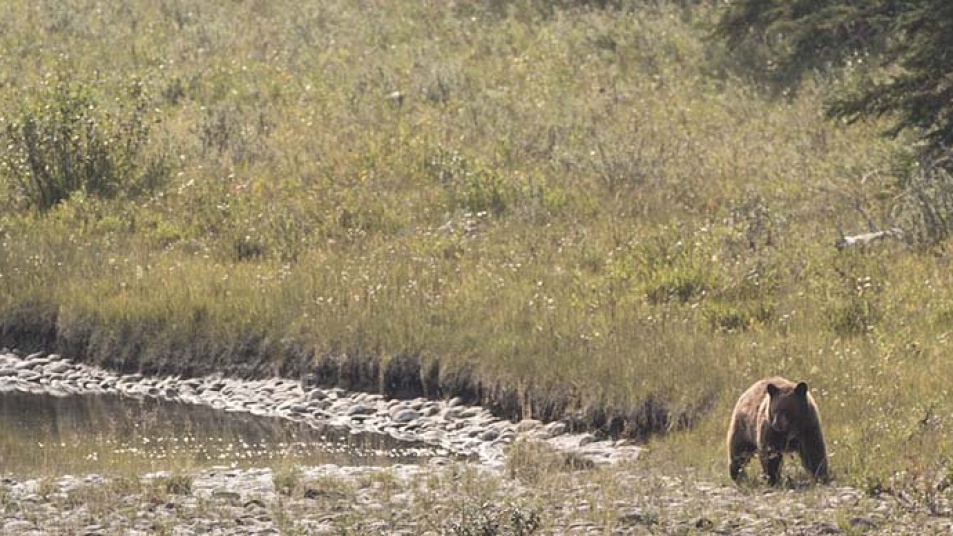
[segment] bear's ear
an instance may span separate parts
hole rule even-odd
[[[801,382],[797,384],[795,390],[795,394],[802,398],[806,396],[808,390],[808,386],[805,382]]]
[[[769,383],[767,386],[767,391],[770,396],[773,397],[777,396],[779,389],[775,384]]]

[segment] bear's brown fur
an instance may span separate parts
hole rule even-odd
[[[741,395],[733,411],[727,439],[730,477],[736,481],[742,477],[744,468],[752,456],[757,453],[765,475],[772,486],[778,482],[784,453],[797,452],[805,469],[817,479],[823,481],[828,480],[828,466],[825,443],[818,409],[806,383],[802,382],[796,384],[781,377],[761,379]]]

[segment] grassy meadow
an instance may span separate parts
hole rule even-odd
[[[6,346],[46,343],[110,367],[169,372],[282,373],[327,354],[438,359],[443,373],[466,369],[487,384],[561,394],[580,407],[632,408],[659,399],[687,427],[650,441],[651,455],[662,467],[685,466],[727,479],[723,438],[734,399],[758,377],[777,374],[808,382],[821,408],[835,475],[847,482],[878,482],[894,474],[912,477],[945,468],[951,449],[953,277],[946,243],[921,248],[913,239],[837,251],[838,236],[868,231],[868,220],[919,237],[925,217],[900,187],[911,171],[911,140],[882,138],[878,122],[843,125],[824,120],[823,102],[839,85],[837,77],[807,78],[796,94],[767,91],[745,75],[744,58],[730,56],[708,36],[717,9],[664,2],[622,10],[528,0],[471,2],[140,0],[118,3],[83,0],[10,1],[0,15],[0,326]]]

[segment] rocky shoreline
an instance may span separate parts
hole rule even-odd
[[[599,440],[591,434],[568,434],[566,425],[560,422],[546,423],[528,419],[515,423],[496,417],[483,407],[464,405],[460,399],[434,400],[419,398],[404,400],[388,399],[378,394],[351,392],[336,388],[321,388],[291,379],[242,380],[217,376],[194,378],[144,376],[140,374],[122,375],[99,368],[77,363],[54,354],[37,353],[23,356],[8,351],[0,353],[0,391],[17,391],[58,396],[110,394],[139,398],[148,397],[182,403],[203,405],[220,410],[281,418],[316,426],[342,427],[353,431],[387,435],[399,441],[418,442],[440,449],[449,455],[473,457],[485,466],[499,468],[503,465],[505,446],[517,440],[542,441],[556,449],[596,465],[617,463],[638,458],[640,447],[624,440]]]
[[[489,411],[453,400],[390,400],[378,395],[319,388],[288,379],[245,381],[217,376],[191,378],[121,375],[52,355],[1,353],[0,358],[0,390],[60,396],[103,394],[153,398],[271,416],[319,426],[343,426],[355,431],[384,434],[402,441],[421,442],[447,455],[383,467],[326,465],[294,468],[287,473],[271,468],[212,467],[181,474],[157,473],[126,477],[91,475],[19,480],[0,478],[0,533],[15,535],[82,534],[86,535],[309,534],[682,534],[937,534],[953,532],[953,509],[949,490],[919,502],[899,493],[866,492],[846,486],[766,487],[739,488],[729,483],[709,483],[685,470],[673,476],[639,461],[640,446],[567,432],[564,424],[528,420],[514,423],[494,417]],[[516,441],[527,449],[523,454],[505,451]]]

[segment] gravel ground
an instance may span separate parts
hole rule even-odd
[[[635,465],[546,473],[540,481],[526,481],[479,465],[451,462],[374,468],[327,466],[303,468],[291,475],[274,474],[270,469],[233,470],[225,468],[205,470],[192,475],[186,489],[177,489],[169,475],[145,475],[137,485],[92,476],[48,481],[4,481],[0,486],[0,526],[3,534],[529,534],[680,534],[950,534],[953,522],[948,515],[936,515],[890,495],[870,496],[852,488],[831,486],[796,489],[749,489],[660,475]]]
[[[708,482],[687,470],[675,476],[647,466],[637,446],[567,432],[560,423],[500,421],[481,408],[461,405],[458,401],[390,401],[374,395],[303,387],[297,382],[280,379],[246,382],[216,377],[195,379],[126,377],[45,355],[20,356],[0,353],[0,390],[69,394],[107,392],[130,396],[149,396],[236,411],[248,411],[318,424],[333,424],[438,446],[448,455],[424,459],[419,464],[378,467],[317,466],[280,470],[215,468],[174,475],[153,474],[111,479],[96,475],[50,479],[0,481],[0,534],[179,534],[646,534],[953,534],[952,494],[943,486],[923,487],[940,491],[915,498],[906,493],[870,493],[838,485],[740,488],[726,482]],[[469,455],[471,461],[461,461],[457,454]]]

